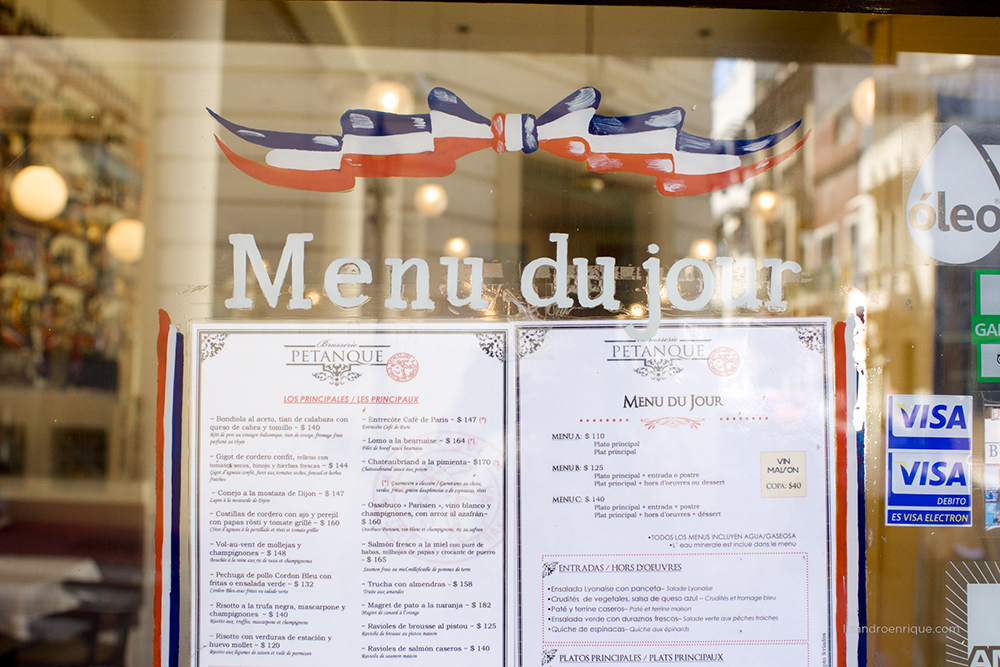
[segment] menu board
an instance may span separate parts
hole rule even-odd
[[[831,472],[834,459],[833,394],[828,321],[814,319],[664,323],[652,340],[636,341],[617,323],[518,328],[518,528],[522,664],[715,662],[745,666],[829,665],[834,654],[832,575],[834,567]]]
[[[332,327],[241,325],[196,324],[192,419],[195,558],[193,576],[194,664],[203,666],[352,665],[504,665],[505,656],[505,432],[507,421],[507,330],[478,327]]]
[[[194,563],[193,576],[194,664],[204,667],[349,664],[527,666],[603,662],[720,662],[743,665],[832,664],[837,636],[833,632],[834,408],[829,320],[665,321],[651,340],[635,341],[619,320],[509,326],[484,324],[315,326],[221,323],[196,325],[192,399]]]

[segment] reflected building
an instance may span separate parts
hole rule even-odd
[[[798,284],[789,291],[790,311],[798,315],[863,316],[865,354],[862,364],[864,431],[869,620],[872,624],[939,626],[955,622],[945,614],[944,563],[992,560],[996,550],[995,540],[977,540],[951,529],[885,529],[884,396],[895,394],[977,394],[984,386],[977,386],[970,329],[975,269],[996,266],[995,252],[969,267],[939,264],[916,247],[906,226],[905,203],[912,180],[940,134],[926,131],[937,124],[995,125],[997,108],[986,101],[995,98],[995,59],[982,56],[899,53],[893,66],[844,66],[820,64],[763,64],[750,61],[717,61],[713,124],[716,135],[740,139],[778,114],[798,116],[811,136],[800,154],[753,180],[711,196],[721,254],[756,258],[781,257],[799,262],[803,270]],[[865,637],[874,660],[911,655],[914,664],[942,664],[946,654],[946,635],[929,633],[915,636],[885,634]]]

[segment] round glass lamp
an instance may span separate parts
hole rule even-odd
[[[443,214],[448,205],[448,198],[446,190],[440,185],[435,183],[430,183],[419,186],[414,194],[414,205],[418,212],[429,217],[437,217]]]
[[[60,214],[65,208],[68,198],[68,192],[66,183],[62,176],[52,167],[33,165],[23,169],[15,175],[11,182],[10,189],[11,200],[15,209],[20,215],[37,222],[43,222],[51,220]]]
[[[133,263],[138,261],[143,257],[144,241],[144,225],[140,220],[126,218],[117,221],[109,228],[105,239],[105,243],[108,251],[114,258],[123,263]]]
[[[366,104],[373,110],[397,114],[406,114],[412,112],[414,104],[413,96],[408,87],[399,81],[383,80],[372,84],[367,91],[365,97]]]
[[[454,237],[445,242],[445,252],[446,256],[455,257],[462,259],[468,257],[471,249],[469,241],[462,237]]]

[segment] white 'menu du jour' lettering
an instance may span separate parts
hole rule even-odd
[[[758,299],[758,272],[755,258],[741,258],[737,264],[731,257],[715,258],[715,268],[706,261],[690,258],[679,260],[668,269],[663,286],[671,306],[683,311],[702,310],[718,297],[725,308],[757,309],[761,306],[773,311],[783,310],[788,304],[782,297],[784,274],[800,274],[801,266],[795,262],[765,258],[762,266],[769,271],[766,302]],[[233,295],[224,301],[228,309],[250,309],[254,302],[247,294],[247,264],[252,269],[268,305],[274,309],[290,273],[290,298],[288,308],[294,310],[310,310],[314,302],[304,294],[305,244],[314,238],[311,233],[289,233],[272,281],[252,234],[230,234],[229,239],[233,249]],[[537,307],[552,305],[565,308],[572,307],[575,303],[568,293],[568,234],[552,233],[548,239],[556,245],[556,259],[545,257],[530,261],[523,270],[520,282],[522,295],[528,304]],[[383,306],[393,310],[429,310],[435,308],[430,293],[430,271],[425,259],[386,258],[385,263],[389,269],[390,294]],[[362,258],[337,258],[329,264],[324,275],[324,291],[333,304],[345,308],[358,307],[371,299],[361,293],[348,297],[340,293],[341,284],[355,285],[359,291],[373,282],[372,267]],[[446,299],[453,306],[466,306],[474,310],[486,310],[490,304],[483,296],[483,258],[465,258],[462,263],[470,268],[469,294],[461,298],[458,293],[458,258],[442,257],[439,262],[447,269]],[[660,249],[652,243],[648,248],[651,255],[642,265],[647,274],[648,321],[645,327],[629,326],[626,331],[636,340],[648,340],[655,335],[661,316],[660,261],[655,255]],[[615,259],[599,256],[594,262],[602,272],[601,293],[592,298],[583,288],[577,300],[584,307],[601,306],[609,311],[617,311],[621,305],[615,297]],[[541,298],[534,286],[536,272],[545,266],[554,270],[554,296]],[[702,286],[698,295],[683,295],[680,289],[682,273],[688,268],[700,274]],[[411,303],[402,298],[402,279],[410,268],[415,272],[416,297]],[[577,269],[578,285],[589,285],[588,260],[575,257],[571,262]],[[348,265],[356,268],[355,272],[343,272]]]

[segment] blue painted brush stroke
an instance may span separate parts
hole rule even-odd
[[[680,106],[640,115],[612,117],[595,115],[591,121],[589,128],[592,135],[611,135],[634,134],[668,128],[678,129],[676,146],[677,150],[692,153],[708,154],[747,155],[775,145],[793,133],[800,126],[800,120],[780,132],[749,140],[716,140],[697,136],[680,131],[686,113]]]
[[[772,147],[793,133],[801,125],[801,120],[776,133],[749,140],[716,140],[705,138],[679,131],[677,141],[677,149],[690,153],[723,154],[742,156],[753,153],[763,149]]]
[[[428,107],[433,111],[439,111],[475,123],[489,125],[491,120],[473,110],[460,98],[453,92],[441,87],[434,87],[428,95]]]
[[[601,95],[597,89],[590,87],[579,89],[559,102],[537,119],[537,126],[544,125],[576,111],[589,108],[596,110],[600,103]]]
[[[341,124],[344,135],[367,136],[387,136],[431,132],[430,114],[406,115],[367,110],[349,110],[341,116]]]
[[[658,111],[632,116],[603,116],[595,114],[591,119],[588,129],[591,134],[599,136],[634,134],[668,128],[678,130],[676,149],[683,152],[708,154],[747,155],[775,145],[793,133],[801,125],[800,120],[780,132],[749,140],[715,140],[686,133],[680,130],[686,113],[680,106]],[[559,102],[537,119],[537,125],[541,126],[583,109],[597,109],[602,96],[598,90],[589,87],[579,89]]]
[[[683,124],[684,116],[684,110],[678,107],[634,116],[622,116],[614,117],[595,115],[590,123],[589,130],[593,135],[611,135],[630,134],[670,128],[678,128]]]
[[[170,520],[170,566],[169,616],[168,625],[170,652],[167,661],[167,667],[178,667],[181,642],[180,637],[180,582],[181,504],[183,409],[183,383],[184,337],[180,332],[176,334],[172,405],[172,437],[170,443],[164,443],[164,447],[170,447],[171,477],[171,488],[163,491],[170,494],[171,515]]]
[[[393,114],[385,112],[355,109],[346,111],[341,118],[341,126],[345,135],[366,136],[388,136],[428,132],[432,131],[430,114]],[[338,152],[342,147],[343,135],[323,135],[273,131],[247,127],[228,120],[211,110],[207,109],[211,116],[228,130],[248,142],[268,148]],[[442,87],[435,87],[428,95],[428,107],[433,111],[439,111],[477,124],[490,125],[490,120],[474,111],[454,93]]]
[[[210,109],[206,109],[217,121],[232,133],[251,143],[269,148],[282,149],[310,150],[336,152],[341,150],[343,137],[330,135],[305,134],[256,129],[236,124],[220,116]]]

